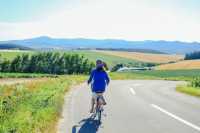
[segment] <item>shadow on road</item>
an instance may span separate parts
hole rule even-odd
[[[96,133],[98,130],[101,124],[98,120],[96,120],[92,117],[88,117],[90,118],[84,119],[79,122],[80,126],[75,125],[75,126],[72,127],[72,133]],[[77,132],[77,127],[80,127],[78,131]]]

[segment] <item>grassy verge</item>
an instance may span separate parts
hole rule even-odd
[[[43,74],[29,73],[4,73],[0,72],[0,78],[34,78],[49,77],[59,77],[57,75]]]
[[[180,92],[188,94],[194,96],[200,97],[200,88],[190,87],[192,86],[187,86],[179,85],[181,86],[177,86],[176,90]]]
[[[85,80],[85,76],[61,76],[58,78],[45,78],[41,80],[28,83],[19,84],[7,86],[0,86],[0,125],[0,132],[5,133],[11,133],[18,132],[29,133],[34,132],[32,133],[44,132],[51,133],[55,132],[55,127],[60,114],[61,114],[64,98],[65,92],[67,92],[72,85],[77,84]]]

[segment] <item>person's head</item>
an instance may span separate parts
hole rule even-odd
[[[99,60],[96,60],[96,66],[97,70],[108,70],[107,64],[101,60],[97,59]]]
[[[103,61],[99,59],[97,60],[96,61],[96,67],[101,66],[103,63]]]
[[[98,59],[97,61],[96,59],[96,69],[99,70],[103,70],[103,67],[104,65],[102,60]]]

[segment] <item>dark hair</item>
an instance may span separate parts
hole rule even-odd
[[[103,67],[99,67],[95,70],[100,71],[104,71]]]
[[[99,59],[98,60],[97,58],[96,63],[100,62],[101,64],[103,61]]]
[[[108,67],[106,63],[104,62],[103,61],[103,65],[106,71],[107,69],[108,71]]]

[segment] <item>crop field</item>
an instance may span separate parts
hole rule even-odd
[[[174,63],[167,64],[161,65],[156,67],[157,70],[168,70],[183,69],[200,69],[200,60],[184,60],[186,61],[182,61]]]
[[[130,59],[146,62],[161,63],[175,62],[183,59],[184,57],[185,56],[179,55],[174,55],[162,54],[158,54],[144,53],[134,52],[130,52],[114,51],[95,51],[97,52],[110,55],[121,57],[125,58]]]

